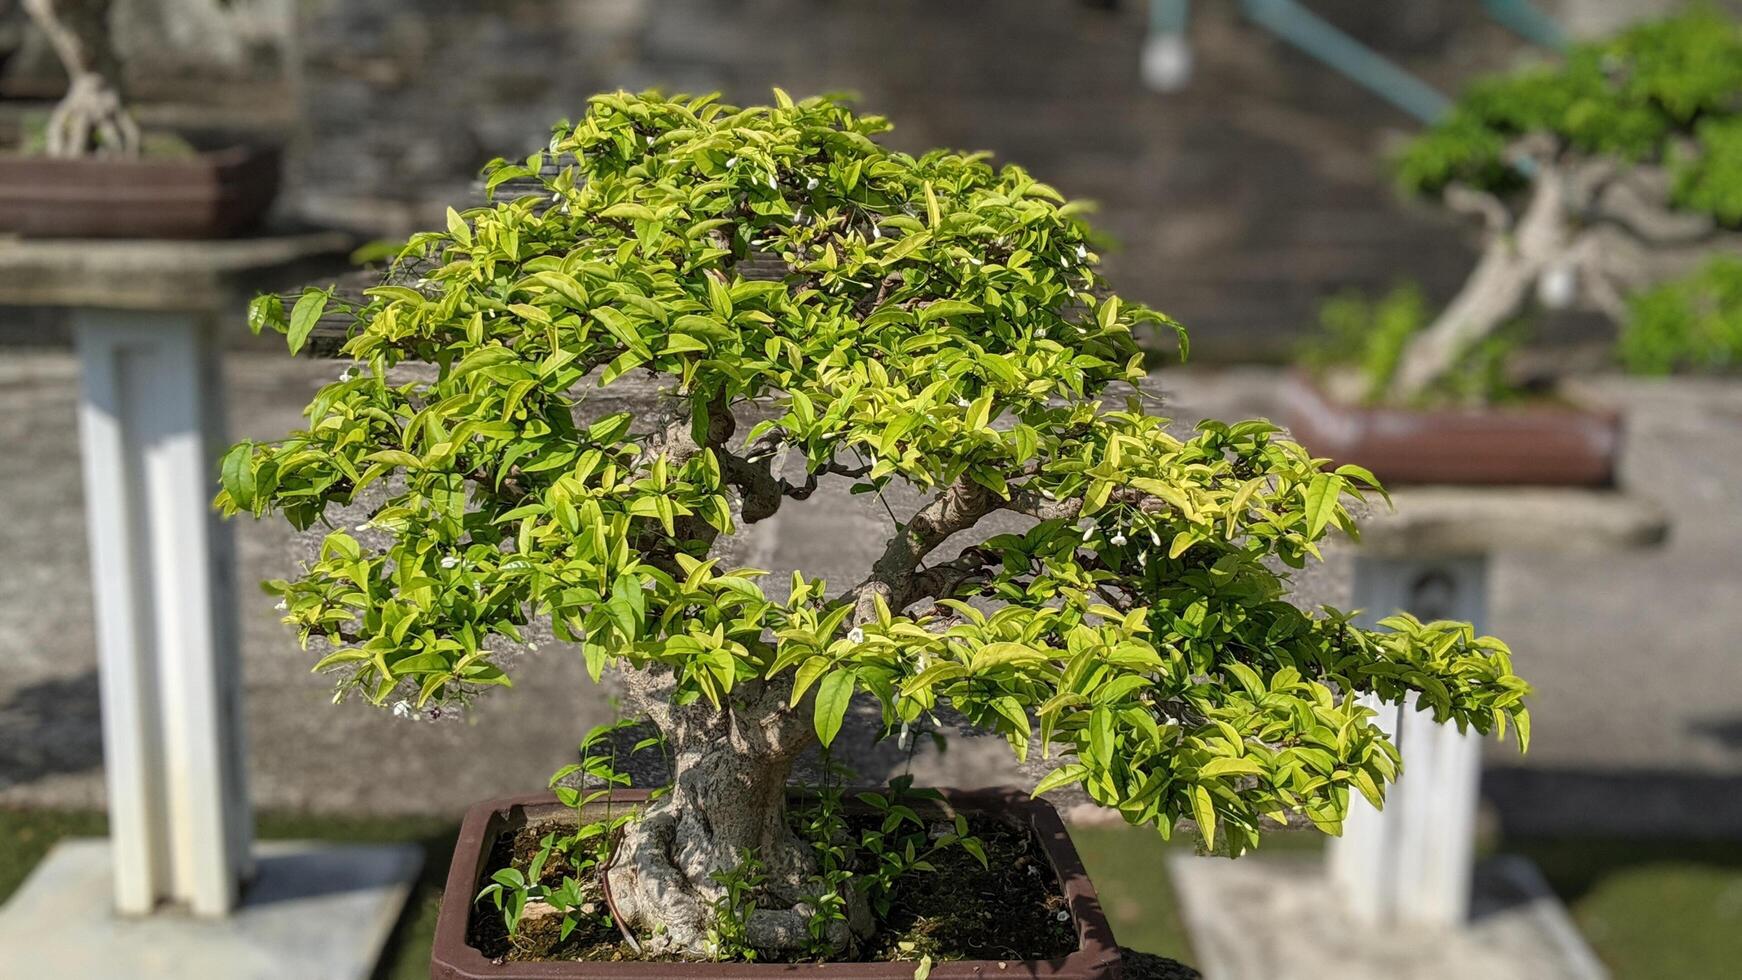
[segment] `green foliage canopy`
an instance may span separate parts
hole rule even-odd
[[[1349,507],[1378,487],[1359,466],[1329,471],[1267,422],[1205,423],[1183,440],[1131,400],[1109,408],[1103,398],[1144,376],[1132,329],[1172,320],[1107,293],[1078,208],[1019,168],[947,151],[909,157],[873,141],[888,125],[826,97],[795,102],[778,92],[776,106],[740,109],[707,98],[601,95],[578,124],[558,126],[550,150],[567,163],[549,176],[544,155],[488,168],[490,186],[535,180],[539,192],[448,215],[447,229],[413,236],[400,256],[425,276],[376,288],[351,314],[346,352],[356,368],[315,395],[306,428],[277,443],[241,443],[223,461],[222,510],[282,513],[301,528],[368,491],[382,498],[369,523],[390,542],[378,549],[339,529],[296,579],[272,583],[304,638],[323,637],[334,648],[316,665],[371,701],[457,702],[509,679],[485,641],[545,615],[597,675],[610,666],[670,672],[679,701],[725,706],[748,686],[781,683],[827,743],[856,692],[874,695],[891,730],[948,703],[1025,751],[1034,732],[1068,759],[1040,788],[1079,782],[1096,801],[1167,832],[1184,815],[1237,852],[1255,844],[1260,819],[1302,813],[1328,831],[1339,829],[1351,788],[1377,801],[1398,757],[1354,694],[1416,694],[1439,719],[1527,737],[1526,691],[1503,644],[1462,624],[1393,619],[1383,632],[1290,604],[1281,567],[1303,565],[1332,530],[1356,531]],[[901,480],[936,496],[896,532],[870,579],[843,591],[796,572],[784,595],[708,556],[716,538],[809,494],[820,479],[846,479],[869,493]],[[576,419],[583,389],[649,371],[678,393],[670,418]],[[288,312],[268,297],[252,317],[302,346],[328,297],[313,291]],[[977,538],[947,561],[932,552],[999,509],[1034,518],[1028,531]],[[778,447],[802,456],[810,478],[794,486],[769,465]],[[435,366],[409,378],[394,369],[411,361]]]
[[[1742,24],[1708,6],[1697,6],[1681,14],[1637,26],[1608,39],[1576,46],[1561,63],[1484,80],[1469,86],[1446,118],[1409,144],[1396,161],[1398,177],[1407,191],[1432,194],[1455,182],[1490,192],[1511,192],[1528,181],[1528,167],[1512,156],[1515,141],[1527,135],[1549,136],[1560,149],[1588,156],[1610,156],[1632,163],[1661,163],[1672,170],[1672,204],[1709,215],[1728,225],[1742,224]]]

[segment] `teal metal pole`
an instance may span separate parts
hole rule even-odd
[[[1526,40],[1543,47],[1555,50],[1565,50],[1569,44],[1569,38],[1558,22],[1532,5],[1528,0],[1483,0],[1483,6],[1491,18]]]
[[[1293,0],[1241,0],[1241,8],[1246,17],[1405,112],[1426,123],[1436,122],[1450,109],[1451,102],[1444,94],[1352,38]]]

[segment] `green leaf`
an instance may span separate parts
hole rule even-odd
[[[221,484],[237,507],[246,510],[253,509],[256,491],[256,478],[252,460],[254,444],[245,440],[233,447],[224,457],[221,464]]]
[[[1059,787],[1080,782],[1088,773],[1087,766],[1074,763],[1062,766],[1049,773],[1038,782],[1031,795],[1036,797]]]
[[[290,352],[294,355],[300,351],[314,327],[323,314],[330,295],[326,290],[309,289],[304,291],[293,307],[286,336]]]
[[[829,746],[841,727],[854,690],[857,675],[850,669],[842,668],[831,672],[823,678],[819,686],[815,704],[814,723],[816,731],[823,746]]]
[[[1308,536],[1315,538],[1320,534],[1333,518],[1339,505],[1339,497],[1345,482],[1342,477],[1331,474],[1319,473],[1313,477],[1304,490],[1304,513],[1308,522]]]
[[[1202,785],[1192,785],[1190,792],[1193,814],[1206,848],[1213,849],[1216,829],[1216,816],[1209,790]]]
[[[1250,757],[1222,757],[1211,760],[1198,770],[1199,776],[1206,778],[1227,775],[1263,775],[1264,770],[1258,761]]]

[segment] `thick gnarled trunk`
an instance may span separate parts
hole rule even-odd
[[[671,790],[626,829],[608,874],[613,903],[624,924],[645,944],[662,951],[704,956],[717,902],[725,891],[713,876],[742,865],[748,855],[758,860],[767,883],[745,925],[748,944],[767,952],[803,949],[808,939],[806,897],[814,891],[817,867],[810,847],[793,833],[786,818],[787,781],[796,757],[811,743],[809,717],[788,708],[783,685],[763,685],[741,692],[729,709],[720,710],[705,702],[679,707],[669,704],[670,679],[656,671],[626,671],[623,679],[630,703],[653,720],[665,737],[674,762]],[[831,932],[831,944],[844,948],[851,939],[842,924]]]

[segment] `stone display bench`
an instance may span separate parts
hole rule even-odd
[[[366,976],[408,892],[421,857],[412,846],[282,845],[254,848],[245,775],[230,533],[211,508],[223,446],[220,329],[242,329],[245,291],[300,279],[337,265],[350,243],[346,236],[316,231],[217,241],[0,241],[0,306],[62,308],[70,317],[82,375],[79,429],[97,628],[109,842],[65,842],[50,853],[0,915],[0,977],[165,976],[304,976],[317,949],[321,976]]]
[[[1505,856],[1479,866],[1474,862],[1481,740],[1405,705],[1371,703],[1380,713],[1377,722],[1398,740],[1404,767],[1381,812],[1355,797],[1341,838],[1330,839],[1326,864],[1260,856],[1232,862],[1214,858],[1180,857],[1170,865],[1205,974],[1229,979],[1285,976],[1394,977],[1597,978],[1605,974],[1534,867],[1522,859]],[[1657,507],[1621,492],[1562,489],[1427,487],[1395,492],[1395,514],[1374,509],[1353,552],[1353,605],[1368,626],[1400,609],[1424,619],[1465,619],[1486,632],[1490,556],[1517,550],[1592,553],[1653,546],[1666,538],[1667,520]],[[1528,678],[1529,650],[1513,651]]]

